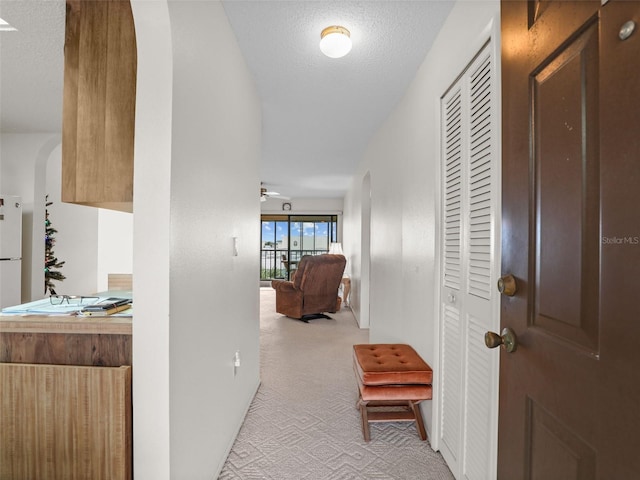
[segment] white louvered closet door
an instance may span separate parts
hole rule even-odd
[[[484,346],[484,333],[499,328],[498,298],[495,286],[499,265],[499,233],[497,223],[499,193],[499,132],[497,126],[497,83],[493,49],[490,42],[483,48],[441,99],[442,125],[442,210],[440,328],[441,335],[440,414],[439,447],[457,479],[494,479],[496,466],[498,353]]]

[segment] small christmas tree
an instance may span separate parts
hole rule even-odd
[[[45,279],[45,295],[48,290],[51,295],[56,295],[55,286],[51,281],[63,281],[66,277],[58,271],[56,271],[64,265],[65,261],[59,262],[55,256],[53,251],[53,247],[55,244],[55,234],[58,231],[52,227],[49,218],[49,213],[47,208],[45,208],[45,263],[44,267]],[[50,206],[53,203],[48,201],[48,194],[46,197],[46,207]]]

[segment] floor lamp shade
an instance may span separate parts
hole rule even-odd
[[[329,248],[329,252],[327,253],[334,254],[344,255],[341,244],[340,242],[331,242]]]

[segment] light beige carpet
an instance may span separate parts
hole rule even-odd
[[[371,425],[371,443],[365,443],[362,436],[359,413],[356,408],[357,390],[352,365],[352,344],[368,343],[368,330],[359,330],[350,310],[344,308],[336,314],[331,314],[332,320],[316,319],[307,324],[275,313],[275,296],[272,288],[261,288],[261,385],[219,478],[223,479],[322,480],[370,480],[424,480],[453,478],[441,455],[433,451],[427,442],[420,441],[413,423],[380,423]]]

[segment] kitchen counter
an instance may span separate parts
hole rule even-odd
[[[0,362],[92,366],[108,366],[117,367],[125,365],[132,365],[132,317],[87,317],[83,316],[3,315],[0,319]]]
[[[0,316],[0,335],[7,333],[55,333],[78,334],[109,334],[132,335],[132,317],[100,317],[66,316],[26,315],[17,315],[9,316]]]

